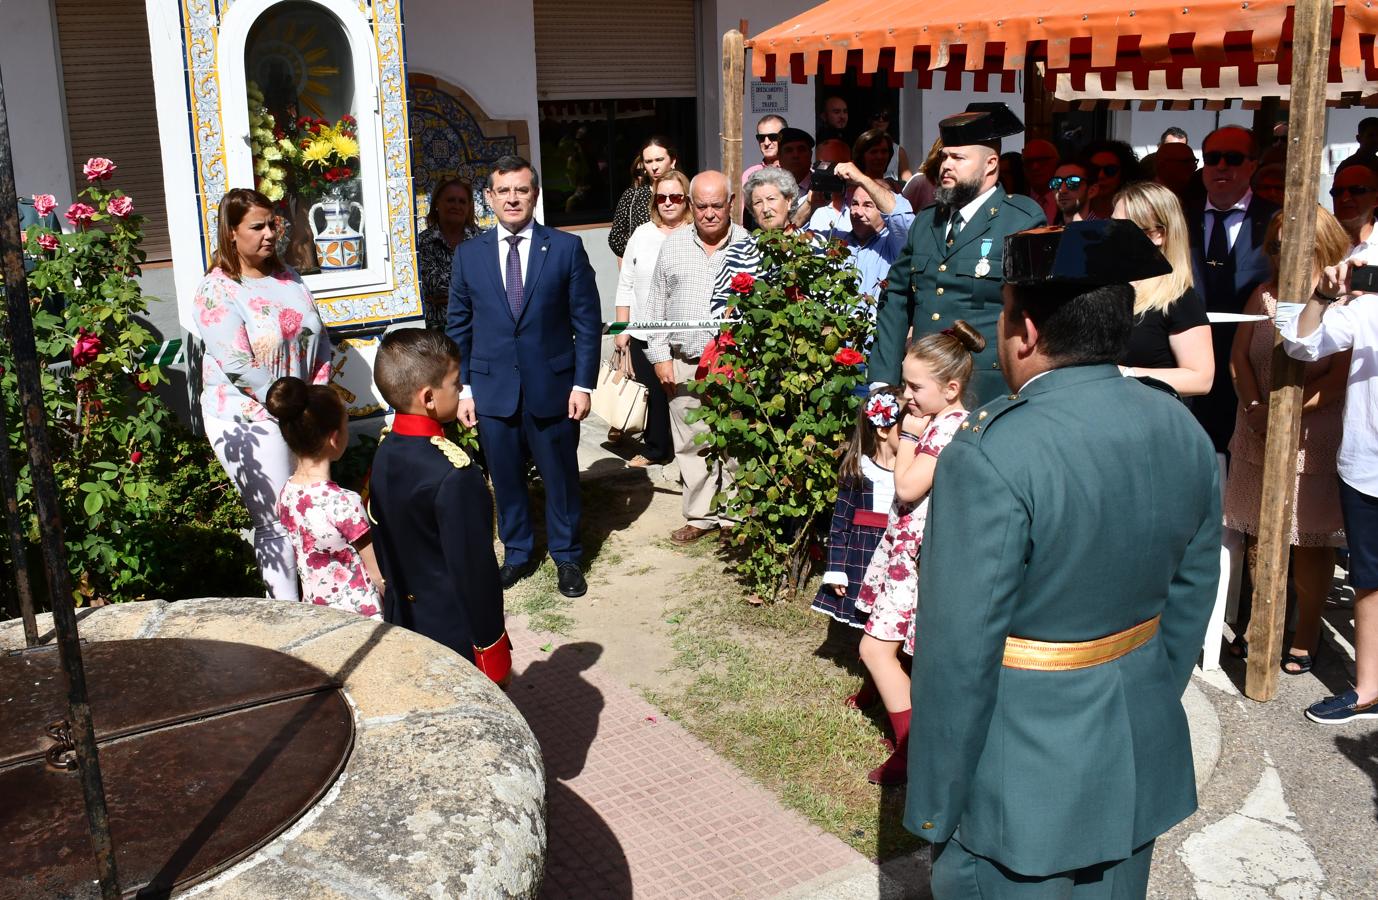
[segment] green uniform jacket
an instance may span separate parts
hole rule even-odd
[[[948,212],[932,205],[919,213],[911,228],[908,242],[894,263],[878,303],[876,333],[868,365],[870,380],[900,386],[902,361],[906,351],[906,337],[912,323],[914,340],[950,327],[956,319],[963,319],[980,331],[987,340],[987,349],[976,357],[976,373],[970,385],[971,402],[980,405],[1007,391],[996,354],[996,323],[1002,308],[1003,253],[1005,236],[1046,224],[1042,208],[1028,196],[1008,195],[999,186],[983,208],[959,233],[947,247]]]
[[[920,567],[906,827],[933,843],[955,836],[965,848],[1027,876],[1045,876],[1125,857],[1195,811],[1196,795],[1189,730],[1180,700],[1201,647],[1218,582],[1221,514],[1216,457],[1209,439],[1181,402],[1104,364],[1055,369],[971,415],[941,456],[935,472]],[[1053,642],[1084,642],[1121,631],[1161,614],[1160,630],[1147,643],[1117,660],[1076,671],[1029,671],[1001,667],[1006,636]]]

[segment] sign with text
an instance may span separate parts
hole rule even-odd
[[[788,84],[781,82],[772,83],[760,82],[752,82],[751,87],[751,113],[756,114],[774,113],[783,114],[788,112]]]

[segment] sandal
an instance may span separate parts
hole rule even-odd
[[[1282,663],[1282,673],[1290,675],[1303,675],[1312,671],[1315,659],[1315,653],[1309,654],[1285,654]],[[1297,668],[1287,668],[1293,665]]]

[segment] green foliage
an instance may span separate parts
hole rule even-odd
[[[806,236],[768,232],[756,235],[762,258],[760,275],[747,287],[739,275],[738,320],[730,327],[732,344],[725,347],[714,370],[691,387],[704,401],[698,417],[710,426],[705,442],[713,456],[737,461],[734,491],[719,498],[724,514],[741,522],[733,531],[738,571],[753,590],[767,598],[794,594],[808,574],[807,546],[816,522],[829,513],[835,500],[838,456],[854,422],[859,401],[853,390],[864,381],[860,354],[851,348],[863,346],[872,324],[860,306],[856,278],[844,249],[836,243],[824,248]]]
[[[216,575],[232,580],[243,573],[244,547],[233,529],[247,524],[237,497],[204,443],[174,429],[171,412],[152,389],[168,380],[164,370],[143,364],[144,351],[155,339],[138,317],[147,310],[136,277],[145,254],[139,249],[143,217],[134,213],[122,191],[104,188],[104,175],[94,175],[66,215],[77,229],[69,235],[32,225],[26,235],[26,252],[39,261],[29,279],[45,413],[72,577],[79,600],[115,601],[174,595],[168,588],[185,574],[197,580],[196,593],[205,593]],[[27,461],[21,434],[15,368],[10,346],[0,348],[9,439],[16,461]],[[39,540],[28,465],[22,465],[18,493],[31,544]]]

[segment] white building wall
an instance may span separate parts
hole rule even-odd
[[[407,0],[404,9],[404,34],[408,72],[427,74],[465,89],[492,119],[526,120],[531,140],[531,162],[540,170],[537,85],[534,39],[534,10],[532,0],[511,0],[498,6],[476,0]],[[538,208],[537,217],[543,219],[543,210]]]
[[[0,0],[0,75],[3,79],[17,190],[21,198],[37,193],[53,193],[63,207],[71,202],[75,191],[66,132],[66,120],[54,14],[50,0]]]

